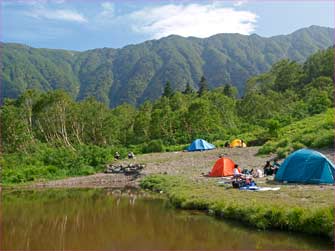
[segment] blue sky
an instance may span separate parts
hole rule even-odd
[[[126,0],[122,1],[102,0],[1,0],[1,41],[23,43],[35,47],[80,50],[107,47],[117,48],[151,39],[156,39],[173,34],[184,36],[207,37],[219,33],[233,33],[250,34],[255,33],[266,37],[283,34],[288,34],[300,28],[315,25],[334,27],[334,2],[330,0],[308,1],[265,1],[247,0],[225,1],[194,1],[188,0],[182,1]]]

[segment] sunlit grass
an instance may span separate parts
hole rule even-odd
[[[174,206],[185,209],[193,209],[206,210],[210,213],[218,217],[234,219],[238,220],[252,226],[263,229],[275,228],[279,229],[302,232],[321,235],[333,238],[334,207],[333,208],[334,190],[329,186],[324,187],[316,186],[308,186],[304,187],[291,185],[281,186],[281,190],[277,191],[258,192],[242,191],[235,189],[229,189],[219,186],[212,180],[208,182],[203,182],[182,177],[163,175],[154,175],[145,178],[141,183],[141,187],[155,191],[163,191],[168,197]]]

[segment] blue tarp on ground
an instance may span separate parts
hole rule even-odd
[[[192,142],[192,144],[186,149],[189,151],[197,151],[210,150],[215,149],[215,146],[202,139],[196,139],[196,140]]]
[[[334,165],[327,157],[320,153],[316,151],[308,149],[301,149],[288,156],[280,167],[274,179],[278,181],[283,181],[301,183],[312,183],[316,184],[325,183],[334,183],[335,170]]]

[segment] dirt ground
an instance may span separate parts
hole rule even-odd
[[[180,175],[189,177],[195,180],[203,182],[213,182],[219,178],[204,178],[202,174],[207,174],[211,169],[220,154],[230,158],[242,168],[262,168],[267,160],[273,159],[276,156],[272,154],[269,155],[257,156],[259,147],[248,147],[246,148],[221,148],[209,151],[197,152],[178,152],[154,153],[139,155],[134,159],[130,160],[124,160],[116,161],[112,164],[120,164],[139,163],[147,165],[142,171],[142,175],[136,179],[131,176],[126,176],[122,174],[110,174],[100,173],[88,176],[68,178],[67,179],[44,182],[37,183],[29,186],[34,188],[39,187],[110,187],[123,187],[128,186],[133,187],[137,187],[141,178],[147,175],[154,174]],[[326,155],[330,160],[334,161],[334,149],[324,149],[319,151]],[[258,179],[258,183],[267,183],[271,185],[272,176],[264,178]]]

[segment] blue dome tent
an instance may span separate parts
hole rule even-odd
[[[196,139],[196,140],[192,142],[192,144],[186,149],[189,151],[199,151],[210,150],[215,149],[215,146],[202,139]]]
[[[307,149],[301,149],[294,152],[287,157],[279,169],[275,177],[275,181],[283,181],[301,183],[312,183],[316,184],[325,183],[333,184],[334,182],[335,170],[334,165],[327,157],[320,153],[316,151]]]

